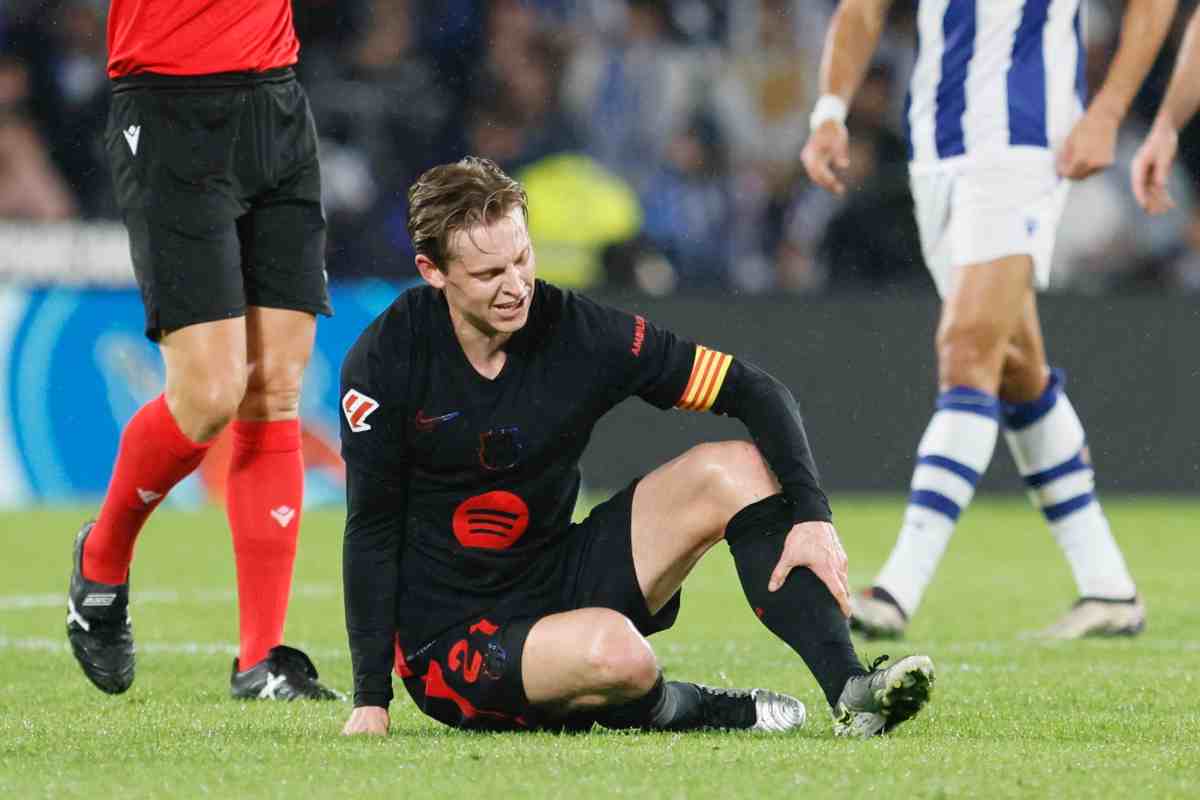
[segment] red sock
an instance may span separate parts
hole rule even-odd
[[[300,420],[252,422],[238,420],[233,423],[233,449],[226,489],[226,503],[236,559],[240,629],[239,669],[248,669],[263,659],[271,648],[281,643],[291,586],[293,566],[300,523],[304,480]]]
[[[96,523],[87,539],[83,561],[83,574],[87,579],[109,584],[126,582],[137,536],[148,517],[171,489],[198,466],[209,445],[194,443],[183,433],[169,411],[164,395],[160,395],[140,409],[124,428],[111,480]]]

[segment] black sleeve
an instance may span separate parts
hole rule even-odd
[[[783,493],[793,505],[795,522],[832,520],[828,500],[820,486],[818,474],[796,401],[786,386],[763,370],[722,352],[690,342],[637,316],[579,298],[580,316],[586,318],[591,338],[603,345],[602,361],[613,366],[617,385],[615,402],[635,394],[660,409],[676,408],[693,411],[712,411],[741,420],[782,486]]]
[[[599,373],[598,367],[603,370],[605,386],[613,405],[631,396],[637,396],[661,409],[668,409],[678,404],[692,370],[696,346],[655,325],[643,317],[597,303],[581,295],[571,293],[569,299],[573,304],[576,338],[588,347],[589,373]]]
[[[406,497],[406,487],[389,483],[353,467],[347,467],[347,518],[343,547],[343,574],[346,623],[354,673],[354,704],[387,707],[393,696],[391,678],[395,655],[395,616],[396,598],[401,590],[400,558],[403,544]]]
[[[386,314],[368,328],[348,353],[341,370],[342,419],[341,424],[342,454],[347,466],[347,516],[343,547],[343,572],[346,624],[354,671],[355,705],[387,706],[392,698],[391,674],[394,663],[396,628],[396,600],[400,593],[401,563],[408,498],[408,461],[406,447],[405,387],[407,379],[407,339],[394,333],[400,326]]]
[[[814,521],[831,521],[832,516],[828,500],[820,486],[818,473],[797,403],[789,389],[780,381],[752,364],[733,359],[713,406],[714,413],[729,415],[742,421],[780,483],[784,494],[793,504],[795,522]]]

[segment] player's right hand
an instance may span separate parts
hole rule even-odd
[[[342,735],[346,736],[363,735],[384,736],[388,734],[390,721],[387,708],[372,706],[361,706],[355,708],[342,731]]]
[[[836,600],[845,616],[850,617],[849,591],[847,571],[848,560],[834,526],[829,522],[811,521],[796,524],[788,534],[780,558],[769,579],[768,590],[772,592],[777,591],[784,583],[789,573],[795,568],[807,567],[824,583]]]
[[[839,196],[845,194],[845,186],[838,173],[845,170],[850,166],[849,151],[849,136],[845,125],[834,120],[826,120],[812,132],[801,154],[802,162],[809,177],[814,183]]]
[[[1131,175],[1132,190],[1140,206],[1151,215],[1162,214],[1175,207],[1167,186],[1169,173],[1177,151],[1178,135],[1171,125],[1161,120],[1156,121],[1146,139],[1137,152],[1132,162]]]

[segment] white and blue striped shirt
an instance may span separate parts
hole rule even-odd
[[[1081,10],[1081,0],[918,0],[918,54],[911,81],[907,109],[910,155],[914,165],[933,165],[951,158],[995,157],[1018,148],[1056,149],[1082,114],[1086,93]]]

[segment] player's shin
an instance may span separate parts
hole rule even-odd
[[[89,580],[112,585],[122,584],[126,581],[136,539],[146,520],[174,486],[198,466],[210,444],[193,442],[182,432],[167,406],[165,396],[160,395],[139,410],[123,430],[112,476],[97,522],[88,536],[82,560],[82,575]]]
[[[679,681],[663,681],[661,674],[652,689],[642,697],[604,710],[587,718],[610,728],[674,731],[717,730],[757,730],[781,734],[804,725],[806,713],[803,703],[791,696],[762,689],[751,690],[720,688]]]
[[[1064,390],[1064,375],[1055,369],[1043,394],[1030,403],[1005,404],[1003,409],[1008,445],[1028,488],[1031,501],[1042,512],[1071,567],[1081,597],[1129,601],[1136,594],[1136,587],[1094,492],[1094,474],[1087,450],[1084,429]]]
[[[618,705],[608,706],[593,716],[602,726],[613,729],[686,730],[701,727],[703,723],[699,693],[694,684],[664,681],[660,675],[651,690],[641,697]]]
[[[795,569],[776,592],[767,591],[770,576],[782,553],[787,534],[793,524],[791,507],[782,495],[775,495],[741,509],[728,523],[725,533],[746,598],[762,623],[801,656],[821,687],[830,705],[834,705],[849,678],[866,673],[852,646],[847,621],[830,591],[812,571],[806,568]]]
[[[875,586],[886,591],[907,617],[915,612],[945,550],[961,513],[972,499],[978,482],[990,463],[998,435],[999,400],[992,395],[969,387],[956,387],[941,393],[936,410],[919,444],[909,500],[900,534],[891,554],[876,578]]]

